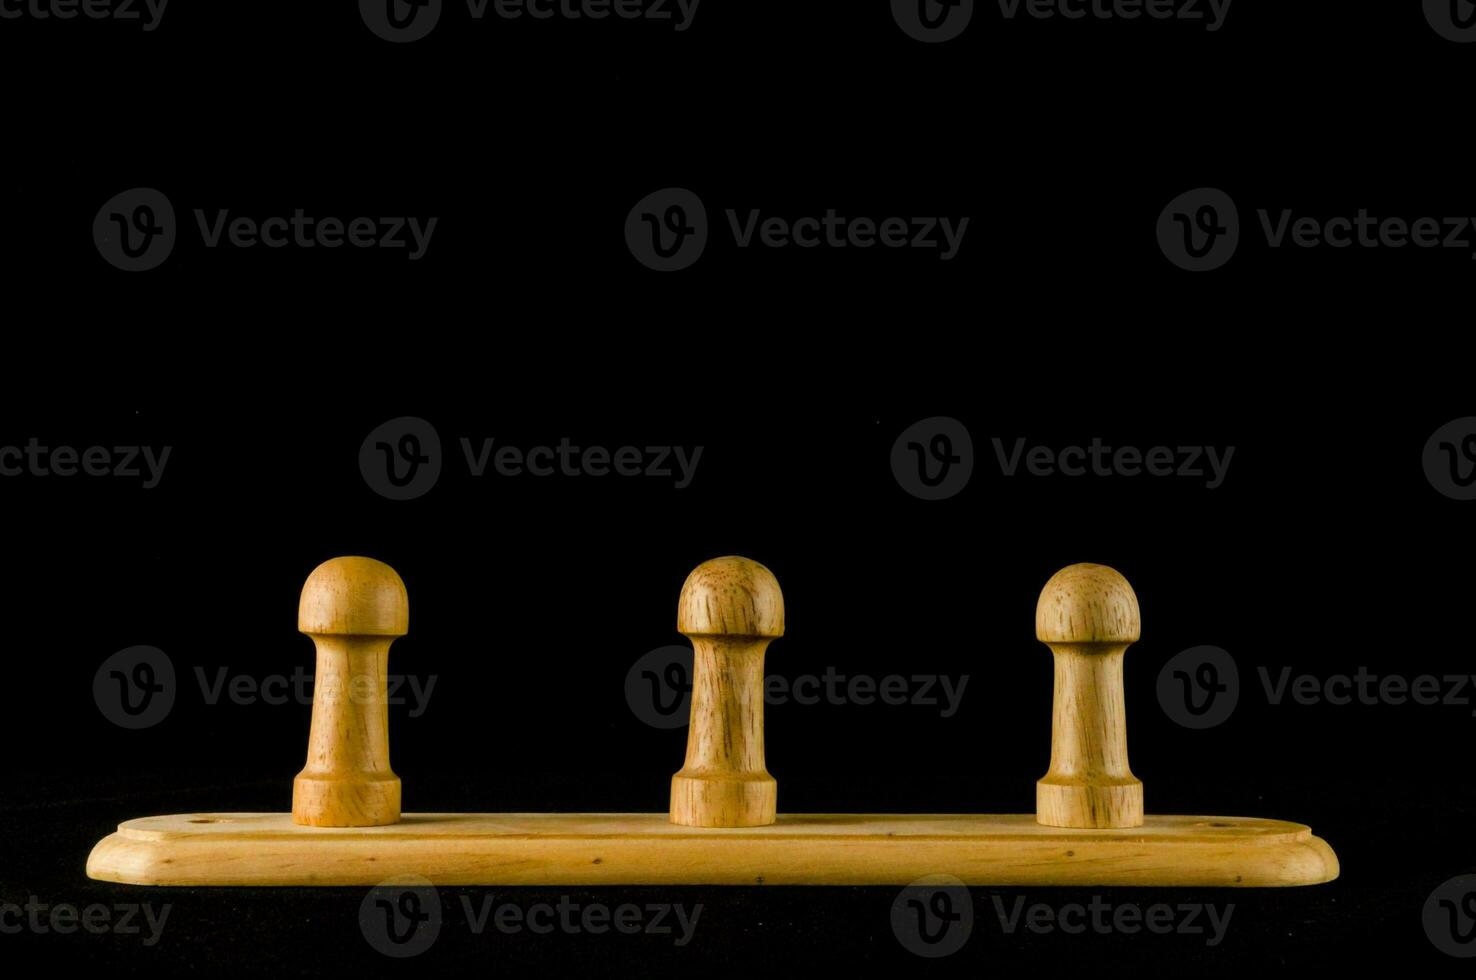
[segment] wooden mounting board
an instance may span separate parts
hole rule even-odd
[[[295,825],[288,813],[201,813],[128,820],[95,847],[86,866],[91,878],[131,884],[183,886],[372,886],[398,876],[418,875],[437,885],[906,885],[927,874],[949,874],[969,885],[1295,886],[1329,882],[1340,873],[1335,852],[1304,825],[1258,818],[1148,815],[1142,827],[1126,830],[1075,830],[1040,826],[1032,815],[781,815],[771,827],[733,829],[690,828],[671,824],[665,814],[406,814],[398,825],[367,828],[314,828]]]

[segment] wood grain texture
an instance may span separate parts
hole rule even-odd
[[[1037,605],[1037,632],[1056,657],[1051,767],[1039,784],[1035,815],[775,815],[776,785],[765,764],[763,721],[764,658],[769,641],[785,632],[783,598],[771,572],[755,562],[733,556],[706,563],[690,575],[679,599],[678,625],[694,645],[692,713],[685,767],[673,777],[670,811],[659,814],[401,814],[399,781],[389,766],[385,685],[389,645],[409,624],[404,585],[389,567],[365,558],[334,559],[314,571],[303,591],[299,626],[315,640],[319,664],[308,763],[294,785],[293,813],[186,814],[130,820],[94,848],[86,872],[98,880],[147,885],[205,886],[372,886],[401,875],[419,875],[438,885],[905,885],[929,875],[949,874],[970,885],[1294,886],[1330,881],[1340,872],[1334,851],[1302,824],[1242,817],[1146,816],[1140,785],[1128,768],[1122,682],[1123,654],[1140,630],[1137,600],[1123,577],[1105,566],[1073,565],[1050,579]]]
[[[778,784],[766,769],[763,718],[765,653],[771,639],[784,635],[784,604],[778,583],[767,567],[745,558],[731,556],[704,562],[688,576],[678,600],[678,630],[692,640],[694,652],[691,708],[685,764],[672,778],[669,816],[674,824],[701,827],[755,827],[775,822]]]
[[[697,829],[671,824],[666,814],[407,814],[398,825],[357,829],[300,827],[286,814],[205,814],[161,816],[129,821],[95,847],[86,870],[93,879],[142,885],[371,886],[397,875],[419,875],[438,885],[906,885],[927,874],[953,874],[968,885],[1199,886],[1257,887],[1311,885],[1338,877],[1338,861],[1330,847],[1301,824],[1242,817],[1152,816],[1132,830],[1075,830],[1043,827],[1030,815],[784,815],[767,827]]]
[[[1067,828],[1128,828],[1140,826],[1144,821],[1143,787],[1129,768],[1123,688],[1123,658],[1128,645],[1140,637],[1140,613],[1137,598],[1125,577],[1104,565],[1076,564],[1058,571],[1044,586],[1036,607],[1036,635],[1055,655],[1051,759],[1048,773],[1037,782],[1037,819],[1044,825]]]
[[[402,580],[389,565],[364,557],[341,557],[325,562],[312,572],[304,586],[299,605],[299,630],[311,636],[317,649],[313,707],[306,767],[294,779],[292,816],[298,824],[317,827],[356,827],[394,824],[401,814],[401,782],[390,767],[388,730],[387,665],[390,643],[408,630],[408,599]]]

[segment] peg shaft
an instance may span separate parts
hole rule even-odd
[[[330,560],[313,571],[303,589],[299,610],[299,630],[314,639],[317,662],[307,764],[294,781],[292,817],[295,824],[322,827],[356,827],[394,824],[400,820],[401,783],[390,767],[388,735],[387,662],[390,645],[408,629],[408,602],[404,584],[390,566],[366,557],[343,557]]]
[[[1094,829],[1139,827],[1143,824],[1143,785],[1129,770],[1123,685],[1123,661],[1126,648],[1140,637],[1140,614],[1137,599],[1129,583],[1116,571],[1104,565],[1076,564],[1059,571],[1045,584],[1035,612],[1037,637],[1051,649],[1055,658],[1051,758],[1048,773],[1037,783],[1037,822],[1046,826]]]
[[[706,562],[691,573],[682,589],[678,614],[678,630],[692,639],[694,651],[691,710],[685,766],[672,778],[670,822],[699,827],[748,827],[772,824],[776,815],[777,783],[766,770],[763,721],[765,652],[771,640],[784,634],[783,596],[772,573],[762,565],[742,557],[725,557]]]

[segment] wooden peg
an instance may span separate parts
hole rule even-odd
[[[1123,681],[1123,659],[1126,648],[1140,637],[1140,611],[1135,593],[1125,578],[1109,566],[1076,563],[1057,572],[1041,591],[1036,610],[1036,637],[1052,649],[1055,659],[1051,761],[1049,771],[1037,784],[1037,822],[1046,826],[1090,829],[1139,827],[1144,823],[1142,785],[1128,767]]]
[[[304,586],[299,605],[299,631],[312,637],[316,648],[316,673],[307,765],[294,781],[292,819],[295,824],[318,827],[357,827],[395,824],[400,820],[401,782],[390,768],[388,739],[387,658],[393,639],[408,632],[408,600],[404,583],[390,566],[365,557],[339,557],[323,563],[312,572]]]
[[[688,577],[679,597],[678,630],[692,640],[694,651],[690,724],[685,766],[672,779],[670,821],[675,824],[700,827],[748,827],[769,825],[775,822],[777,783],[766,771],[763,721],[765,652],[771,640],[784,634],[783,596],[772,572],[761,564],[742,557],[723,557],[700,564]]]

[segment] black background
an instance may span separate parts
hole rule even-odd
[[[0,817],[3,900],[175,903],[158,947],[125,936],[0,936],[0,956],[133,971],[375,972],[393,968],[358,933],[359,890],[140,890],[86,880],[86,851],[122,819],[154,813],[286,809],[308,729],[305,707],[205,705],[192,670],[281,674],[311,663],[311,642],[294,632],[297,589],[320,560],[366,553],[398,568],[412,597],[411,634],[395,643],[391,669],[439,679],[425,715],[392,714],[393,757],[409,810],[662,810],[686,735],[643,725],[624,702],[625,671],[646,650],[677,642],[673,609],[684,575],[705,558],[738,552],[768,564],[786,590],[789,633],[770,650],[772,672],[970,675],[961,708],[776,705],[768,711],[769,763],[786,812],[1028,812],[1049,751],[1050,656],[1032,637],[1034,598],[1055,568],[1081,560],[1117,566],[1140,594],[1146,631],[1126,660],[1132,758],[1151,812],[1262,815],[1307,822],[1339,852],[1344,876],[1331,886],[1290,891],[1110,890],[1113,900],[1235,902],[1227,942],[1210,950],[1196,937],[1001,936],[978,889],[979,924],[964,951],[931,965],[900,948],[887,922],[894,889],[513,889],[499,899],[703,902],[697,937],[684,949],[656,937],[472,935],[451,900],[440,939],[411,968],[612,974],[801,969],[1192,969],[1215,974],[1380,962],[1451,968],[1422,934],[1419,909],[1436,884],[1473,869],[1470,707],[1268,705],[1253,671],[1468,673],[1469,507],[1434,493],[1419,453],[1436,426],[1469,414],[1469,350],[1443,333],[1465,316],[1472,265],[1464,252],[1268,250],[1255,240],[1255,207],[1313,213],[1472,214],[1458,95],[1476,53],[1433,34],[1416,5],[1236,4],[1221,32],[1174,24],[1002,22],[987,4],[961,39],[932,47],[906,38],[883,4],[704,4],[689,32],[643,23],[470,24],[455,3],[431,39],[396,48],[367,33],[350,3],[289,12],[176,0],[156,33],[111,23],[0,21],[8,111],[3,245],[13,317],[68,359],[15,358],[12,374],[48,381],[46,396],[12,402],[0,444],[172,445],[163,483],[21,477],[1,479],[10,630],[9,789]],[[426,260],[376,253],[208,252],[186,241],[160,270],[127,277],[100,260],[89,227],[103,200],[134,185],[160,187],[180,209],[441,216]],[[634,201],[667,185],[692,187],[710,209],[971,216],[961,256],[737,250],[718,239],[693,269],[655,276],[632,261],[621,228]],[[536,444],[705,446],[696,481],[680,492],[662,480],[469,478],[455,451],[458,437]],[[990,438],[1049,444],[1235,445],[1229,480],[1000,477]],[[1152,225],[1170,197],[1214,185],[1237,198],[1249,239],[1226,269],[1191,277],[1163,260]],[[1246,686],[1234,718],[1207,733],[1182,730],[1159,710],[1153,682],[1167,657],[1201,643],[1234,653]],[[181,672],[180,702],[156,729],[124,733],[97,712],[90,680],[107,655],[138,643],[161,647]],[[447,471],[426,498],[395,504],[366,487],[356,457],[369,430],[401,414],[428,418],[447,444]],[[958,417],[974,436],[977,470],[963,494],[930,504],[901,491],[887,461],[898,433],[934,414]],[[101,350],[126,384],[106,397],[75,364]],[[1081,891],[1031,890],[1032,901],[1080,901]]]

